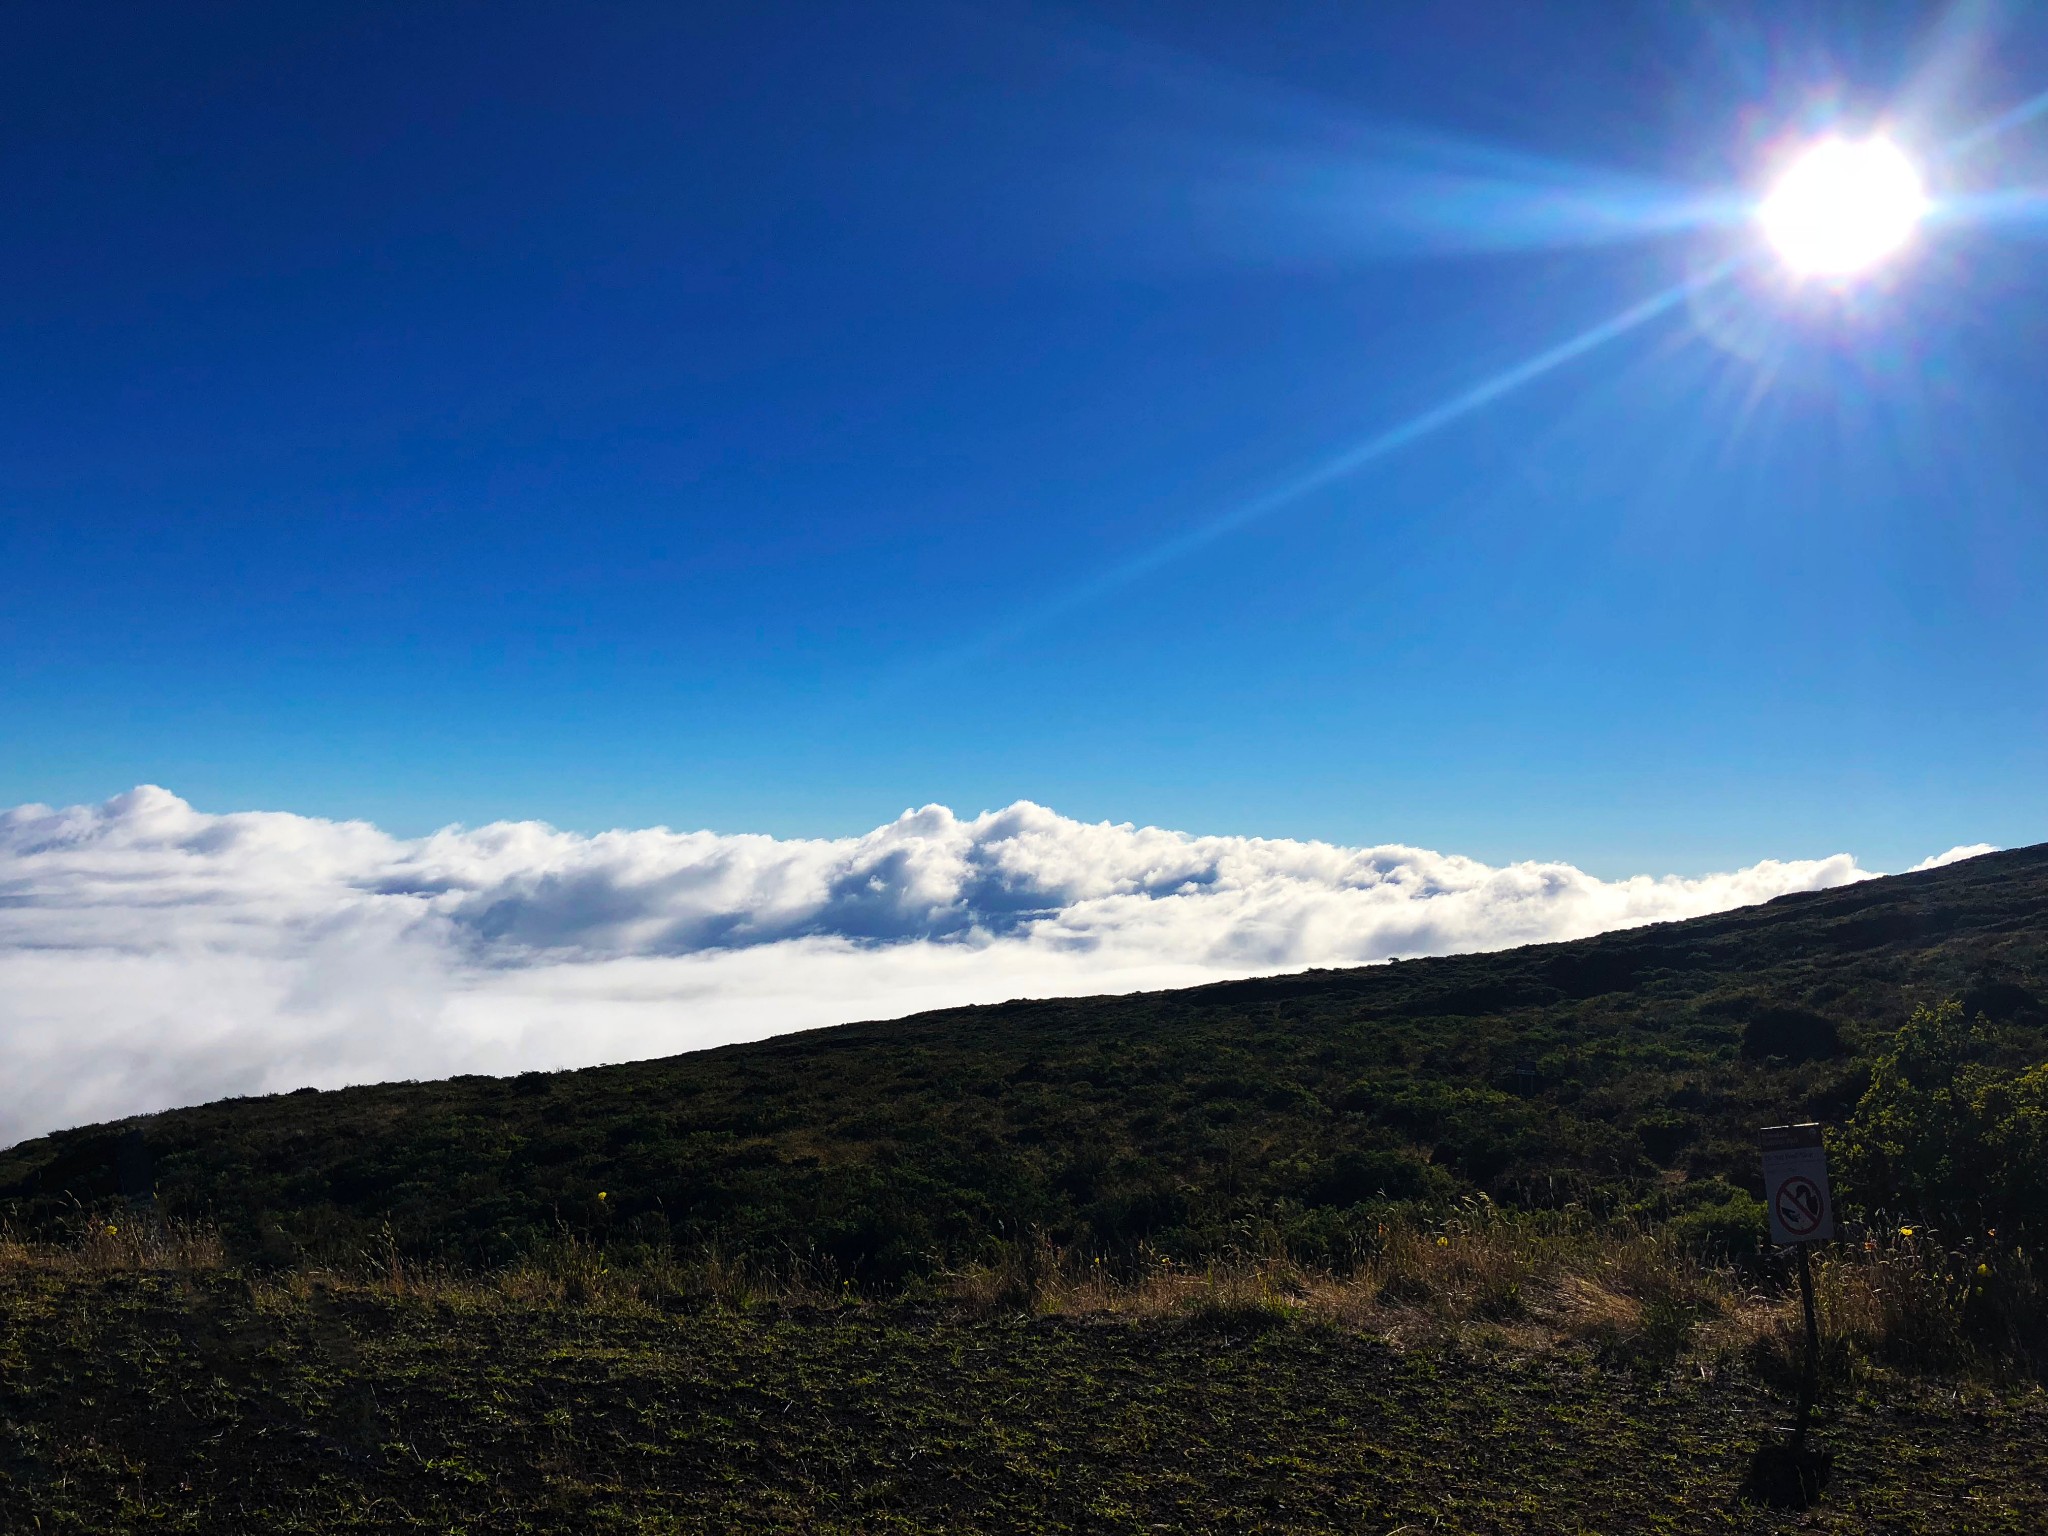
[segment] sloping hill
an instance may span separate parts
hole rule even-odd
[[[1712,1203],[1753,1178],[1753,1127],[1795,1116],[1840,1116],[1862,1089],[1861,1054],[1919,1003],[1955,995],[1991,1019],[2014,1058],[2048,1055],[2048,844],[1705,918],[1555,945],[1132,996],[1005,1004],[827,1029],[656,1061],[510,1079],[467,1078],[235,1100],[36,1139],[0,1154],[0,1217],[35,1232],[152,1184],[166,1210],[216,1220],[243,1257],[282,1261],[350,1249],[387,1230],[403,1246],[492,1263],[564,1228],[618,1242],[681,1242],[761,1254],[810,1254],[842,1271],[887,1280],[975,1250],[997,1234],[1036,1224],[1063,1241],[1197,1254],[1255,1240],[1337,1257],[1373,1201],[1441,1198],[1474,1191],[1521,1203]]]

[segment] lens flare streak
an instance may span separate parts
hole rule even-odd
[[[1943,159],[1952,159],[1968,154],[1985,144],[2011,131],[2048,115],[2048,90],[2018,104],[1985,123],[1951,141],[1943,149]]]
[[[995,649],[1065,613],[1088,604],[1283,509],[1452,424],[1687,303],[1701,291],[1727,278],[1740,263],[1731,258],[1657,293],[1329,459],[1310,470],[1194,528],[1163,541],[1074,586],[1038,608],[986,634],[947,659],[957,664]]]

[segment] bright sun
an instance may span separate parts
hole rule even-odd
[[[1897,145],[1884,136],[1857,140],[1832,137],[1813,145],[1796,159],[1761,204],[1758,215],[1765,236],[1788,266],[1801,276],[1847,277],[1867,270],[1905,245],[1928,208],[1928,201],[1918,169]]]

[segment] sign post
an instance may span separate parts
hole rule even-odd
[[[1773,1242],[1796,1247],[1806,1330],[1806,1367],[1801,1387],[1796,1442],[1803,1442],[1817,1394],[1819,1347],[1817,1315],[1809,1252],[1810,1244],[1831,1240],[1836,1232],[1821,1129],[1817,1122],[1761,1128],[1760,1133],[1766,1205]]]

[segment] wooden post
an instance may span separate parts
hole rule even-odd
[[[1819,1359],[1819,1339],[1815,1295],[1808,1244],[1797,1245],[1800,1289],[1802,1299],[1806,1332],[1805,1367],[1800,1390],[1795,1445],[1803,1444],[1809,1426],[1810,1416],[1817,1399]]]

